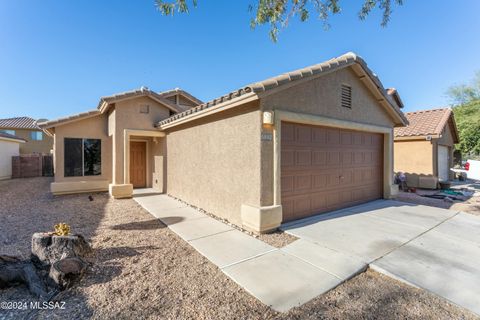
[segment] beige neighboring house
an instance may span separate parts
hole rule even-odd
[[[411,187],[436,188],[438,181],[447,181],[453,177],[453,173],[449,169],[453,167],[453,160],[454,144],[459,143],[459,138],[453,113],[451,109],[447,108],[438,109],[410,112],[405,114],[409,122],[408,126],[395,129],[394,156],[395,172],[404,172],[407,176],[407,185]]]
[[[20,145],[20,154],[50,154],[53,147],[53,141],[52,137],[45,135],[41,128],[37,125],[37,121],[45,121],[45,119],[36,120],[29,117],[16,117],[14,118],[0,119],[0,132],[2,132],[22,138],[26,142]]]
[[[11,179],[12,175],[12,157],[20,154],[19,150],[21,145],[23,145],[26,141],[21,138],[4,132],[0,132],[0,180]]]
[[[352,52],[331,60],[246,86],[206,103],[202,103],[183,91],[157,93],[145,88],[100,99],[97,109],[81,114],[40,124],[44,130],[54,137],[55,179],[50,188],[54,194],[108,190],[114,198],[131,197],[134,188],[152,187],[253,231],[262,232],[274,229],[284,222],[377,199],[390,197],[393,183],[393,128],[407,124],[396,95],[389,94],[363,60]]]

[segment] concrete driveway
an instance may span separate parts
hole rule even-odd
[[[352,271],[362,264],[367,264],[372,268],[393,277],[441,296],[480,315],[480,217],[455,211],[388,200],[379,200],[362,205],[298,221],[284,225],[281,229],[301,239],[282,249],[290,254],[314,265],[327,263],[328,258],[320,253],[329,250],[351,257],[350,267]],[[347,265],[343,264],[337,271],[348,273]]]

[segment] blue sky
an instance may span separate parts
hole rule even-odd
[[[377,11],[362,22],[356,17],[361,1],[343,1],[343,14],[330,19],[331,29],[325,32],[321,23],[314,18],[307,23],[293,22],[280,35],[279,42],[275,44],[270,41],[267,27],[250,31],[248,5],[256,0],[233,1],[198,0],[199,6],[188,15],[164,17],[154,8],[154,0],[105,1],[81,0],[2,0],[0,4],[0,118],[27,115],[36,118],[55,118],[96,108],[99,97],[144,86],[159,91],[180,87],[205,100],[214,98],[246,84],[323,61],[352,50],[362,56],[386,87],[397,87],[408,111],[448,105],[445,91],[450,85],[468,81],[480,67],[480,0],[452,1],[428,1],[406,0],[403,7],[396,8],[387,28],[380,28],[381,15]]]

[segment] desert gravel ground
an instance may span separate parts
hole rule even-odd
[[[55,300],[65,302],[65,310],[13,311],[0,310],[0,319],[168,319],[433,319],[475,319],[474,315],[422,290],[416,289],[369,270],[346,282],[330,292],[284,314],[278,313],[257,301],[227,277],[217,268],[157,220],[153,218],[133,200],[112,200],[105,194],[93,194],[93,201],[89,201],[87,194],[54,197],[47,192],[50,179],[44,178],[0,181],[0,254],[19,255],[28,259],[31,234],[37,231],[48,231],[58,222],[70,223],[74,232],[82,233],[89,239],[96,253],[93,267],[77,286],[58,295]],[[0,301],[29,301],[34,300],[23,286],[0,291]]]

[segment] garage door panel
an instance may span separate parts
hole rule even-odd
[[[294,166],[295,164],[295,151],[290,149],[286,149],[281,151],[281,160],[282,166],[286,166],[284,167],[290,166]]]
[[[310,166],[312,163],[312,157],[311,150],[297,150],[295,153],[295,165],[298,166]]]
[[[319,166],[319,167],[328,165],[327,164],[327,152],[325,151],[313,151],[312,154],[312,164],[315,166]]]
[[[353,153],[354,166],[355,165],[363,164],[364,160],[364,156],[363,151],[357,150],[356,149]]]
[[[282,192],[289,193],[295,192],[294,191],[294,181],[295,177],[293,176],[282,176],[281,179],[281,186]]]
[[[340,142],[340,131],[337,129],[326,129],[326,133],[327,139],[326,144],[332,146],[338,146]]]
[[[286,124],[282,124],[281,135],[281,137],[282,143],[286,143],[290,142],[295,141],[295,126],[292,124],[284,123]]]
[[[300,196],[294,199],[294,210],[296,215],[303,216],[308,215],[311,211],[311,200],[309,195],[307,196]]]
[[[296,141],[301,144],[305,144],[309,145],[312,141],[312,131],[310,127],[306,126],[296,126]]]
[[[312,142],[316,145],[324,145],[326,142],[326,132],[325,128],[319,127],[312,127]]]
[[[325,188],[329,185],[327,185],[328,177],[328,173],[319,173],[321,174],[317,174],[313,175],[313,188],[316,190],[320,190]]]
[[[297,124],[288,124],[286,131],[282,122],[281,191],[284,221],[292,220],[353,205],[382,197],[383,191],[383,135],[379,134]],[[283,141],[284,136],[291,140]]]
[[[342,132],[341,135],[341,145],[344,146],[348,146],[352,145],[352,133],[350,132]]]
[[[340,150],[332,150],[328,152],[327,153],[327,165],[330,166],[338,166],[340,163]]]
[[[311,176],[310,174],[306,175],[303,175],[295,176],[295,184],[294,186],[296,191],[302,191],[306,189],[308,190],[312,189],[312,185]]]
[[[353,163],[353,156],[351,151],[342,151],[341,154],[341,163],[343,167],[347,167],[352,165]]]

